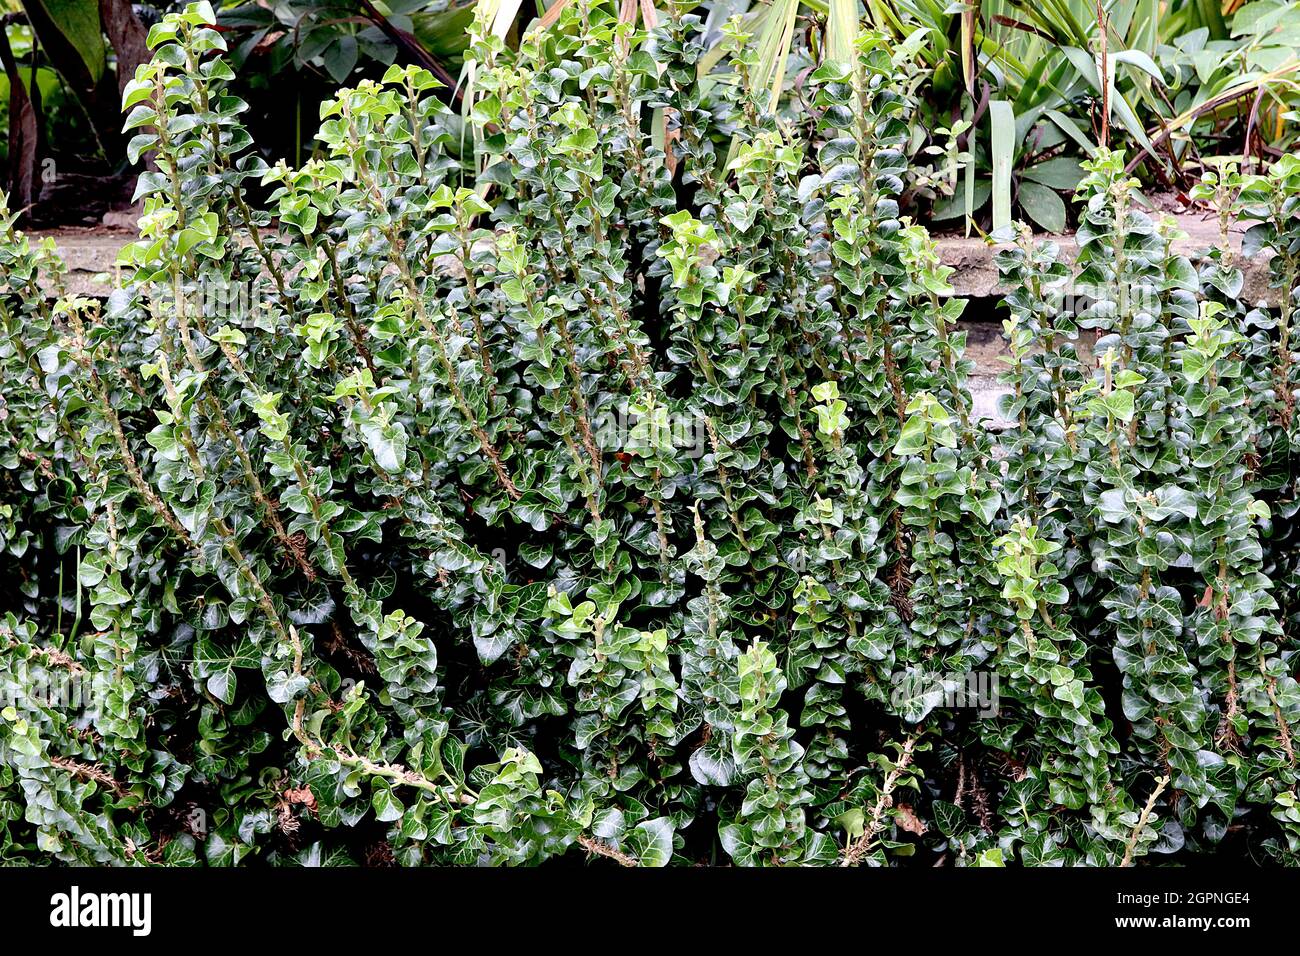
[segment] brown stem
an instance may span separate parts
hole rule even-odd
[[[1132,865],[1133,854],[1140,836],[1147,823],[1157,801],[1166,788],[1170,779],[1167,775],[1158,779],[1156,788],[1150,796],[1128,840],[1122,862],[1120,867],[1128,867]]]

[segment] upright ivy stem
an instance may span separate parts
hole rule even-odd
[[[914,757],[914,753],[919,737],[911,736],[904,740],[899,749],[898,759],[891,764],[878,791],[878,795],[860,835],[845,847],[840,863],[842,867],[858,866],[869,853],[888,822],[887,813],[894,805],[894,792],[911,767]]]
[[[492,442],[470,407],[459,382],[458,372],[449,357],[444,339],[427,313],[423,296],[418,287],[401,252],[401,241],[391,233],[389,237],[393,260],[397,265],[411,298],[421,325],[434,342],[435,348],[457,407],[470,428],[501,487],[512,500],[517,500],[522,496],[504,465],[501,454]]]
[[[512,501],[520,499],[521,494],[503,463],[502,455],[492,442],[470,407],[459,382],[459,373],[449,358],[444,338],[428,315],[424,295],[412,274],[404,252],[405,243],[390,224],[381,229],[387,239],[390,263],[397,269],[408,295],[408,299],[422,327],[431,337],[455,403],[469,427],[501,487]],[[364,150],[350,116],[346,98],[342,102],[342,111],[347,124],[347,134],[355,169],[375,212],[382,217],[388,215],[382,192],[364,157]]]
[[[278,510],[267,494],[258,475],[242,439],[223,410],[219,398],[213,392],[207,370],[193,343],[179,265],[173,268],[172,300],[177,327],[186,360],[193,371],[200,379],[208,415],[234,449],[240,464],[242,476],[252,495],[262,508],[263,517],[273,535],[280,544],[283,554],[295,562],[308,580],[314,580],[317,573],[293,542],[285,529]],[[165,316],[159,316],[160,341],[165,349]]]
[[[460,259],[464,273],[467,299],[470,307],[481,367],[487,384],[489,402],[494,401],[496,396],[496,377],[489,352],[485,328],[478,307],[477,283],[472,256],[472,246],[468,222],[464,217],[464,213],[458,209],[457,214],[459,220],[458,227],[461,242]]]

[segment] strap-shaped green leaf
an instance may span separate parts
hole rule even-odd
[[[62,38],[78,55],[93,83],[98,83],[107,66],[107,47],[102,34],[98,0],[25,0],[25,5],[30,9],[35,6],[44,16],[37,15],[37,20],[46,20],[58,30]],[[53,43],[53,38],[46,36],[41,39],[48,44]]]
[[[989,107],[991,130],[993,218],[992,226],[995,231],[1011,225],[1011,175],[1015,143],[1015,112],[1010,102],[999,100],[991,102]]]

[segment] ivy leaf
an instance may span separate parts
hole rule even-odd
[[[292,674],[286,670],[280,670],[275,673],[267,683],[267,692],[270,699],[279,704],[285,704],[304,696],[309,688],[310,682],[305,674]]]
[[[725,749],[712,740],[694,751],[689,758],[689,765],[692,776],[700,784],[721,787],[731,786],[735,773],[735,763],[729,748]]]
[[[634,856],[642,867],[663,867],[669,863],[673,850],[674,825],[668,817],[659,817],[638,824],[627,837],[626,843],[630,855]]]
[[[401,819],[405,811],[405,807],[396,797],[391,788],[381,785],[376,787],[372,795],[372,806],[374,810],[376,820],[382,823],[393,822]]]
[[[205,685],[210,694],[228,705],[233,704],[236,696],[237,679],[232,665],[228,665],[210,674],[207,679]]]

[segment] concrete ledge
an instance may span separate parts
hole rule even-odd
[[[93,227],[74,227],[51,231],[32,231],[27,233],[33,243],[48,237],[53,239],[68,269],[66,280],[69,294],[87,296],[104,296],[107,292],[107,284],[95,280],[97,275],[114,273],[117,253],[124,245],[137,237],[133,229]]]
[[[70,294],[102,297],[108,289],[96,276],[114,273],[117,251],[135,236],[130,228],[78,227],[55,231],[29,233],[34,238],[53,237],[69,269],[67,280]],[[996,379],[1005,367],[997,357],[1006,354],[1005,342],[986,302],[973,305],[960,325],[968,332],[968,355],[976,365],[970,381],[975,416],[993,429],[1011,425],[997,413],[997,404],[1006,390]],[[994,300],[1006,292],[1000,287],[994,257],[997,251],[1008,246],[992,246],[981,239],[939,236],[936,241],[942,262],[955,270],[951,280],[957,296],[975,300]],[[1186,237],[1175,242],[1175,251],[1195,259],[1202,257],[1219,241],[1217,220],[1205,216],[1184,214],[1172,217]],[[1278,303],[1278,290],[1269,288],[1269,261],[1261,256],[1242,264],[1246,275],[1243,296],[1249,302]],[[1060,244],[1063,262],[1073,263],[1079,249],[1072,235],[1052,237]],[[1233,251],[1240,252],[1242,230],[1231,233]]]
[[[69,268],[69,291],[82,295],[103,295],[104,287],[93,280],[97,274],[112,272],[118,249],[135,237],[129,228],[102,227],[77,227],[47,232],[35,231],[29,234],[35,238],[53,236]],[[957,296],[974,299],[998,297],[1005,292],[999,285],[994,255],[1005,246],[992,246],[978,238],[939,236],[936,240],[942,263],[955,269],[951,280]],[[1175,242],[1175,250],[1194,259],[1204,256],[1218,241],[1218,225],[1215,219],[1200,215],[1184,214],[1172,217],[1186,237]],[[1269,289],[1269,264],[1267,259],[1258,257],[1243,264],[1245,275],[1244,299],[1277,305],[1277,290]],[[1060,244],[1063,261],[1073,263],[1078,251],[1073,235],[1051,237]],[[1230,235],[1234,251],[1240,251],[1242,230],[1236,230]]]
[[[951,280],[958,296],[969,298],[983,298],[1001,296],[1006,291],[1000,287],[994,256],[998,250],[1010,247],[1006,245],[991,246],[982,239],[939,236],[936,241],[942,262],[955,270]],[[1186,236],[1174,242],[1173,250],[1194,260],[1202,258],[1219,242],[1219,227],[1216,219],[1196,214],[1183,214],[1170,217]],[[1267,257],[1257,257],[1240,264],[1244,273],[1243,298],[1250,303],[1263,302],[1272,305],[1278,304],[1278,290],[1269,288],[1270,262]],[[1072,265],[1079,250],[1073,234],[1057,236],[1037,235],[1038,240],[1054,239],[1060,246],[1062,261]],[[1230,243],[1234,253],[1240,253],[1244,228],[1235,228],[1230,234]]]

